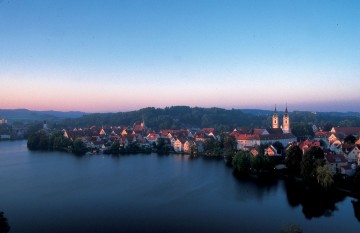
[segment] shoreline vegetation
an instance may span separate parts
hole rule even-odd
[[[27,146],[29,150],[38,151],[59,151],[71,153],[79,156],[87,154],[95,155],[101,153],[114,156],[137,154],[140,153],[145,154],[156,153],[159,155],[182,154],[188,154],[190,158],[194,158],[201,157],[205,159],[215,159],[224,160],[226,165],[232,168],[236,176],[241,177],[255,177],[259,179],[278,178],[283,178],[294,181],[302,185],[305,189],[309,189],[325,195],[334,194],[334,192],[339,192],[355,198],[360,198],[360,169],[357,169],[356,174],[352,177],[347,177],[340,174],[332,174],[329,168],[325,163],[324,152],[320,147],[312,147],[303,154],[298,146],[293,146],[281,156],[271,156],[261,153],[255,156],[248,151],[236,150],[236,140],[232,137],[222,134],[220,141],[205,142],[203,152],[199,152],[196,148],[191,149],[189,153],[176,153],[170,146],[165,144],[161,138],[157,143],[153,143],[151,147],[142,147],[135,143],[131,143],[125,148],[115,141],[109,147],[102,151],[97,149],[89,149],[79,137],[73,141],[65,137],[61,131],[57,131],[50,134],[43,130],[41,130],[30,135],[27,142]],[[265,148],[266,144],[261,147]]]

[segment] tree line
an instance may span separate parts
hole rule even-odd
[[[210,127],[214,128],[219,132],[223,132],[230,131],[237,127],[260,128],[265,128],[270,127],[271,121],[272,111],[267,111],[259,113],[255,111],[243,111],[238,109],[206,108],[182,106],[173,106],[162,109],[151,107],[145,108],[135,111],[112,113],[98,113],[85,115],[79,118],[67,119],[57,122],[55,126],[60,127],[87,127],[95,125],[131,126],[135,123],[145,120],[146,125],[154,130],[167,129],[204,128]],[[312,125],[314,124],[325,130],[329,130],[334,126],[360,126],[360,119],[359,114],[327,113],[300,112],[296,111],[290,114],[292,132],[298,137],[310,137],[314,135]]]
[[[28,137],[27,146],[29,150],[55,151],[63,151],[72,152],[79,155],[85,154],[88,150],[85,144],[81,139],[77,139],[73,141],[69,140],[68,138],[64,137],[62,132],[58,131],[52,134],[48,134],[47,132],[41,130],[32,134]]]
[[[276,164],[283,163],[286,165],[285,174],[289,177],[300,178],[305,186],[308,187],[323,190],[334,190],[334,188],[343,188],[354,193],[360,193],[360,169],[357,170],[355,176],[351,177],[345,177],[340,174],[333,175],[331,169],[326,163],[324,152],[320,147],[312,147],[303,154],[301,150],[298,146],[294,145],[289,148],[285,153],[285,158],[281,158],[277,162],[273,159],[277,156],[268,156],[261,153],[254,157],[249,151],[240,151],[235,153],[231,158],[230,164],[232,165],[235,172],[241,175],[268,173],[272,172]]]

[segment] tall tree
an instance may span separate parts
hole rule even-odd
[[[275,149],[276,149],[278,154],[282,154],[283,153],[284,147],[282,143],[278,141],[277,141],[272,144]]]
[[[316,146],[315,146],[310,147],[306,152],[306,154],[308,154],[312,156],[313,156],[314,159],[317,159],[324,160],[325,156],[324,157],[324,152],[321,148]]]
[[[253,156],[250,155],[251,161],[251,167],[253,170],[261,172],[262,171],[268,171],[273,170],[273,165],[269,157],[270,156],[265,155],[261,155]]]
[[[324,166],[318,166],[316,169],[316,174],[317,180],[321,187],[325,189],[326,189],[330,188],[333,184],[334,182],[332,174],[330,168],[326,165],[322,165]]]
[[[315,160],[311,154],[308,154],[306,152],[302,158],[301,163],[300,169],[301,168],[300,173],[301,171],[301,175],[306,183],[314,179],[315,173],[314,175],[315,168],[316,170],[315,164]]]
[[[286,152],[286,156],[285,163],[287,167],[289,173],[296,176],[300,174],[300,166],[302,158],[302,152],[298,145],[293,145],[295,146],[291,146]]]
[[[85,144],[82,140],[78,138],[79,139],[76,139],[73,143],[73,153],[77,154],[78,155],[82,155],[86,153],[87,151],[86,145]]]
[[[322,166],[325,164],[324,154],[323,150],[319,147],[311,147],[310,149],[306,151],[302,158],[301,165],[301,174],[304,179],[305,182],[312,182],[316,180],[315,178],[317,174],[316,175],[316,171],[317,167]]]
[[[250,173],[251,163],[251,155],[247,152],[243,151],[239,151],[234,157],[232,163],[233,166],[236,171],[243,174],[248,174]]]
[[[355,144],[356,140],[356,137],[352,135],[349,135],[345,137],[344,142],[346,144],[350,144],[348,145]]]
[[[225,152],[230,152],[236,150],[237,146],[237,142],[234,136],[226,135],[224,136],[222,136],[223,147]]]

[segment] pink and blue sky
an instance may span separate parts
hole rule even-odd
[[[360,1],[253,0],[216,1],[208,0],[131,0],[127,1],[113,0],[44,1],[40,0],[0,0],[0,108],[26,108],[36,110],[77,110],[89,112],[113,112],[133,110],[149,106],[160,107],[182,105],[205,107],[273,109],[276,103],[281,111],[287,102],[290,110],[333,111],[360,111]]]

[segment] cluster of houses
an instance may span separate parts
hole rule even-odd
[[[327,163],[331,168],[334,173],[339,172],[343,174],[349,175],[353,175],[357,166],[360,166],[360,127],[333,127],[329,132],[319,131],[315,132],[315,136],[313,140],[320,143],[318,146],[322,147],[325,153],[325,158]],[[345,139],[350,136],[355,139],[353,142]]]
[[[237,150],[243,150],[248,151],[253,155],[263,154],[271,156],[282,156],[290,147],[295,145],[299,146],[304,154],[310,147],[320,147],[324,150],[326,162],[334,173],[340,173],[348,175],[354,175],[356,167],[360,165],[360,127],[334,127],[331,131],[327,132],[316,129],[315,138],[299,142],[296,136],[291,133],[290,122],[290,118],[286,107],[281,126],[276,108],[272,117],[272,128],[258,128],[254,129],[248,128],[237,128],[228,134],[235,138],[237,143]],[[215,134],[214,128],[193,129],[179,130],[164,129],[156,132],[146,127],[144,121],[131,127],[126,126],[106,127],[101,127],[95,126],[83,129],[77,128],[70,130],[63,130],[64,136],[72,140],[77,138],[81,138],[88,148],[97,151],[107,150],[114,142],[118,142],[121,147],[126,148],[133,144],[145,148],[152,148],[158,144],[160,140],[167,146],[177,153],[189,153],[194,148],[201,153],[204,149],[204,142],[208,140],[220,140],[220,136]],[[345,138],[350,135],[357,139],[354,143],[345,142]],[[282,144],[284,149],[281,153],[275,148],[275,143]],[[259,145],[267,145],[265,149]]]
[[[196,147],[196,151],[203,152],[203,142],[208,139],[211,140],[219,140],[219,137],[214,136],[214,128],[178,130],[165,129],[158,132],[152,131],[146,127],[143,120],[143,122],[136,124],[132,127],[125,126],[107,127],[103,127],[93,126],[89,128],[75,128],[71,130],[63,130],[63,135],[71,140],[75,140],[77,138],[81,138],[88,148],[97,151],[103,151],[110,147],[114,142],[118,142],[121,147],[127,149],[131,144],[135,144],[141,148],[152,148],[158,143],[160,139],[163,140],[164,144],[177,153],[189,153],[192,148]]]
[[[11,140],[24,139],[27,130],[27,126],[25,125],[16,125],[8,124],[8,120],[4,118],[0,118],[0,141],[5,140]]]

